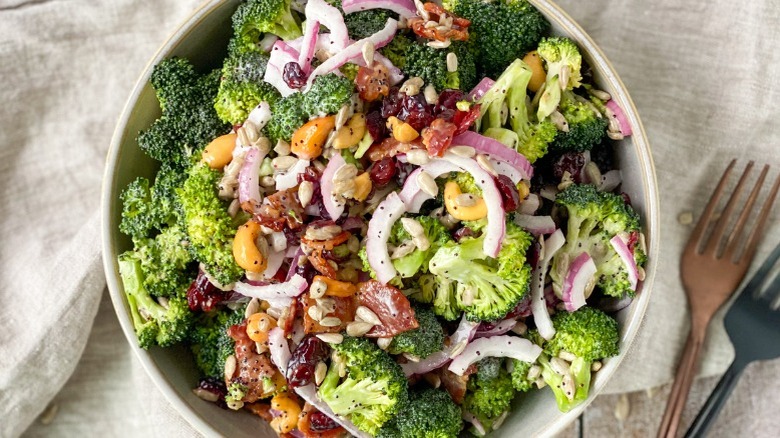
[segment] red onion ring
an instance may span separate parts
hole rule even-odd
[[[452,372],[460,376],[464,374],[467,368],[474,363],[487,357],[508,357],[527,362],[535,362],[542,352],[542,348],[528,340],[517,336],[502,335],[477,339],[469,343],[460,355],[453,359],[448,368]]]
[[[361,11],[380,8],[389,10],[396,13],[400,16],[407,19],[416,16],[417,12],[414,2],[411,0],[344,0],[342,3],[342,8],[345,14],[348,14]]]
[[[259,189],[259,182],[260,164],[262,157],[261,151],[257,147],[252,147],[246,153],[243,164],[239,173],[238,179],[239,201],[242,204],[249,202],[253,209],[259,207],[261,202],[261,197]]]
[[[442,351],[437,352],[417,362],[410,362],[401,364],[402,369],[407,377],[414,375],[421,375],[439,368],[448,363],[451,359],[452,352],[460,345],[468,343],[474,336],[477,328],[479,324],[467,320],[464,314],[457,329],[450,337],[449,346],[445,347]]]
[[[610,243],[620,257],[627,270],[628,277],[632,291],[636,291],[638,284],[638,269],[635,258],[626,242],[620,235],[615,235],[610,241]]]
[[[557,252],[565,243],[565,238],[563,234],[560,230],[556,230],[549,238],[543,241],[538,259],[537,264],[532,274],[531,291],[531,308],[534,320],[540,334],[543,338],[548,340],[552,338],[556,333],[549,315],[547,303],[544,292],[545,282],[550,261]]]
[[[289,346],[284,334],[284,330],[279,327],[274,327],[268,334],[268,339],[270,355],[272,361],[280,371],[283,376],[287,376],[287,370],[291,354]]]
[[[514,223],[536,236],[553,233],[556,229],[556,225],[551,216],[536,216],[521,214],[517,214],[514,218]]]
[[[585,290],[588,283],[593,277],[597,270],[595,263],[587,252],[584,252],[577,257],[572,262],[563,283],[562,298],[567,311],[573,312],[580,308],[586,304],[585,295]]]
[[[333,194],[333,178],[337,170],[346,163],[342,156],[339,154],[334,154],[331,158],[321,176],[320,186],[323,204],[327,212],[331,217],[332,220],[338,220],[344,210],[344,204],[337,201]]]
[[[484,77],[469,93],[467,96],[472,102],[475,102],[483,97],[488,90],[495,84],[494,80],[488,77]]]
[[[391,192],[377,207],[368,225],[366,241],[366,251],[369,264],[376,274],[377,280],[384,284],[388,283],[396,274],[396,270],[393,265],[388,250],[387,243],[391,233],[392,226],[406,211],[405,205],[398,196],[396,192]]]
[[[298,296],[308,288],[308,283],[305,278],[295,273],[288,281],[281,283],[270,284],[262,286],[256,286],[242,282],[237,282],[234,287],[234,291],[245,296],[256,298],[263,300],[269,300],[281,298],[293,298]]]
[[[479,152],[491,155],[494,157],[500,158],[512,165],[521,173],[523,179],[530,180],[533,175],[533,166],[523,155],[494,139],[484,136],[472,131],[466,131],[456,136],[451,143],[454,145],[464,145],[473,147]]]
[[[616,119],[620,127],[620,132],[625,136],[629,136],[633,133],[631,125],[621,107],[614,100],[610,100],[606,103],[606,107],[614,113]]]

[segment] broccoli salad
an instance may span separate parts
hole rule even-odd
[[[576,42],[549,34],[550,24],[528,1],[445,0],[443,4],[405,0],[245,0],[232,15],[232,33],[221,68],[202,72],[185,58],[164,59],[153,68],[150,80],[160,103],[161,116],[137,137],[138,146],[160,164],[155,179],[137,178],[123,190],[120,231],[132,238],[133,249],[118,256],[118,264],[139,345],[144,349],[182,345],[190,351],[202,378],[192,391],[202,399],[230,410],[246,410],[266,420],[281,437],[454,437],[467,432],[481,437],[500,427],[516,401],[535,389],[551,393],[561,411],[569,411],[587,398],[591,380],[606,358],[618,355],[619,333],[614,313],[630,303],[644,278],[645,248],[639,217],[620,188],[621,176],[612,157],[619,140],[632,133],[627,118],[608,93],[597,89]]]

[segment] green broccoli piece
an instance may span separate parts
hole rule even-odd
[[[395,66],[399,68],[407,75],[421,77],[425,84],[433,84],[437,91],[441,91],[445,89],[459,89],[467,91],[474,87],[477,81],[476,64],[476,57],[474,53],[473,44],[466,42],[454,41],[449,48],[443,50],[433,48],[402,35],[398,35],[382,50],[382,54],[392,61]],[[458,68],[456,72],[448,72],[446,60],[448,53],[454,53],[458,60]]]
[[[503,366],[504,359],[500,357],[487,357],[477,362],[477,375],[478,379],[486,380],[490,380],[495,379],[499,376],[500,371]]]
[[[237,410],[243,407],[243,400],[246,395],[248,391],[248,387],[242,383],[234,381],[230,383],[227,387],[227,393],[225,396],[225,401],[227,405],[230,409]]]
[[[538,53],[547,66],[546,84],[539,101],[539,107],[537,111],[537,116],[541,121],[554,112],[560,103],[562,89],[569,91],[581,85],[581,68],[582,58],[576,43],[566,37],[551,37],[542,39],[538,48]],[[563,79],[562,72],[565,67],[568,72],[568,79],[565,85],[559,83]]]
[[[617,355],[619,351],[619,332],[616,320],[598,309],[584,307],[572,313],[560,311],[551,318],[556,331],[555,336],[544,345],[544,354],[538,359],[542,367],[542,377],[552,390],[561,411],[567,412],[587,398],[591,379],[591,365],[594,361]],[[562,350],[577,356],[569,366],[571,382],[551,365],[551,361],[560,359],[556,357]]]
[[[224,308],[201,314],[196,321],[189,336],[190,348],[194,356],[198,368],[204,376],[222,379],[224,374],[224,367],[227,357],[234,353],[235,341],[228,335],[227,330],[233,325],[240,324],[244,318],[243,310],[232,310],[228,308]]]
[[[342,0],[326,0],[329,4],[335,7],[344,15],[344,19],[347,29],[349,37],[354,40],[359,40],[371,36],[384,28],[389,18],[398,19],[397,14],[385,9],[374,9],[347,14],[343,14],[342,4]]]
[[[273,86],[263,81],[263,79],[269,58],[267,54],[253,51],[249,52],[233,52],[225,60],[222,70],[222,74],[218,92],[213,106],[221,120],[234,125],[244,122],[250,113],[260,102],[275,103],[281,96]]]
[[[467,391],[462,406],[465,411],[470,412],[476,416],[483,424],[490,425],[501,415],[509,409],[512,401],[516,394],[511,377],[505,368],[501,367],[496,377],[489,379],[481,378],[479,374],[473,375],[469,378],[467,385]]]
[[[529,290],[531,269],[526,260],[526,252],[532,241],[532,236],[508,220],[504,241],[497,259],[486,256],[483,251],[483,235],[461,239],[460,243],[451,242],[443,245],[432,258],[429,264],[430,273],[458,283],[454,293],[456,308],[464,310],[467,318],[472,321],[493,321],[501,319],[519,303]],[[437,306],[434,300],[434,309],[439,315],[442,310],[447,311],[454,301],[452,296],[443,296],[446,289],[440,292],[441,287],[447,284],[437,287],[437,299],[445,304]],[[477,232],[482,232],[484,222],[470,222],[468,226]],[[450,285],[448,291],[453,292]]]
[[[194,277],[191,263],[193,259],[187,248],[189,244],[188,236],[180,226],[175,225],[163,230],[152,239],[139,239],[135,241],[135,251],[139,259],[144,277],[144,287],[152,295],[156,297],[183,297],[189,285]]]
[[[345,77],[331,73],[326,75],[316,77],[310,89],[304,94],[303,105],[303,111],[310,116],[319,115],[336,114],[342,106],[350,102],[354,91],[354,85],[352,81]]]
[[[121,232],[135,238],[142,238],[148,235],[157,224],[152,200],[152,196],[149,180],[140,176],[130,183],[122,192],[120,196],[123,206],[119,228]]]
[[[177,169],[187,169],[202,149],[213,139],[229,131],[230,126],[220,120],[212,106],[218,91],[220,73],[218,69],[206,75],[199,75],[190,62],[182,58],[171,58],[162,61],[155,66],[151,75],[151,83],[156,92],[163,114],[146,130],[139,133],[137,140],[140,148],[151,157]]]
[[[294,133],[299,127],[303,125],[308,118],[304,108],[304,95],[301,93],[294,93],[286,97],[281,98],[271,107],[272,117],[264,129],[269,138],[274,144],[279,140],[290,141]]]
[[[406,353],[422,359],[427,357],[434,353],[443,349],[443,345],[445,334],[433,311],[428,307],[420,305],[412,305],[419,325],[417,329],[407,331],[395,336],[388,348],[388,352],[395,355]]]
[[[639,216],[620,196],[612,193],[600,192],[592,185],[580,184],[573,184],[558,194],[555,203],[568,214],[565,246],[554,256],[550,275],[553,281],[553,290],[560,296],[567,269],[561,265],[567,265],[583,252],[588,252],[597,267],[596,277],[597,281],[596,285],[608,296],[621,297],[625,295],[633,296],[626,267],[610,243],[610,239],[619,234],[627,236],[639,232]],[[634,256],[639,265],[646,258],[637,244],[634,249]]]
[[[608,120],[600,115],[597,111],[582,98],[569,91],[564,91],[560,103],[559,110],[564,117],[568,125],[568,132],[558,131],[551,145],[551,149],[562,152],[582,152],[591,149],[602,141],[606,136]]]
[[[239,6],[232,17],[232,26],[235,42],[231,45],[234,51],[259,51],[258,44],[263,37],[265,33],[271,33],[285,40],[290,40],[302,36],[300,21],[296,13],[291,10],[291,0],[248,0]]]
[[[445,277],[431,274],[420,275],[418,282],[420,292],[409,297],[421,303],[427,303],[432,304],[434,313],[448,321],[454,321],[461,317],[461,309],[457,300],[458,283]]]
[[[481,0],[444,0],[443,6],[454,13],[471,21],[469,29],[470,36],[478,50],[477,61],[481,76],[497,77],[513,60],[523,57],[528,51],[535,49],[541,38],[550,29],[550,24],[539,11],[526,0],[515,0],[492,2],[485,2]]]
[[[556,137],[558,130],[554,123],[548,120],[535,121],[530,118],[527,103],[527,87],[531,77],[531,69],[526,63],[518,59],[511,63],[496,81],[494,85],[479,101],[482,113],[478,125],[480,130],[487,136],[496,139],[520,152],[532,163],[547,154],[548,146]],[[508,110],[508,121],[510,130],[504,127],[504,119],[501,112],[505,106]]]
[[[512,359],[512,366],[513,364],[511,375],[512,383],[515,390],[519,392],[528,392],[535,386],[536,378],[532,379],[528,376],[531,369],[535,364],[528,362]]]
[[[189,309],[186,297],[176,296],[166,300],[167,304],[164,305],[151,296],[144,286],[145,280],[141,263],[137,253],[133,252],[125,252],[118,257],[119,270],[134,327],[140,347],[146,349],[156,345],[165,347],[181,342],[186,338],[193,321],[193,314]]]
[[[446,391],[428,388],[420,391],[416,391],[410,394],[410,401],[391,422],[387,423],[379,432],[378,437],[397,438],[456,438],[463,426],[460,407],[455,403]]]
[[[232,251],[232,246],[237,227],[227,211],[227,204],[218,197],[217,186],[221,176],[220,172],[211,169],[206,165],[202,163],[191,167],[188,178],[179,192],[181,202],[184,215],[184,222],[190,243],[190,247],[196,259],[205,265],[205,270],[220,283],[227,284],[234,282],[241,278],[244,271],[236,264]]]
[[[332,362],[324,379],[318,390],[318,396],[338,415],[345,416],[360,429],[375,436],[380,428],[406,406],[408,399],[408,385],[407,380],[400,366],[386,353],[366,338],[345,337],[341,344],[330,344],[334,351],[335,362]],[[339,369],[341,365],[337,362],[343,362],[346,369],[346,375],[342,381],[339,376]]]

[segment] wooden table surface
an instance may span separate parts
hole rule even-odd
[[[755,437],[780,438],[780,360],[753,363],[748,367],[709,433],[710,438]],[[560,438],[655,437],[664,411],[671,384],[656,389],[619,395],[600,395],[578,420],[557,437]],[[695,380],[681,422],[681,429],[677,436],[682,436],[718,381],[719,377]]]

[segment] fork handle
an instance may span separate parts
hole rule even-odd
[[[680,418],[686,402],[696,372],[699,356],[706,331],[706,323],[702,331],[695,323],[690,333],[676,372],[675,378],[660,428],[657,437],[660,438],[674,438],[678,429]]]
[[[709,428],[714,422],[718,414],[733,390],[745,367],[746,363],[739,361],[734,361],[722,377],[702,408],[685,435],[686,438],[697,438],[705,436]]]

